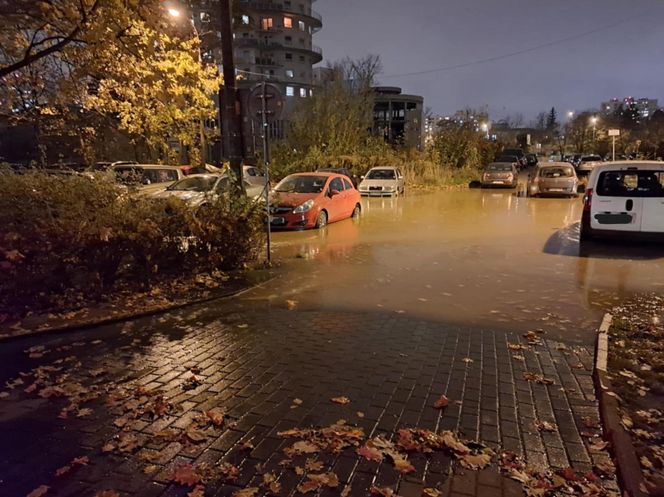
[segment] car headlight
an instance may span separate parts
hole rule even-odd
[[[305,213],[309,211],[313,208],[314,204],[314,200],[309,200],[294,209],[293,212],[295,214]]]

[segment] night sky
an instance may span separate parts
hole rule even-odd
[[[529,120],[542,110],[556,106],[562,115],[571,110],[597,108],[602,101],[611,98],[628,96],[656,98],[664,105],[664,2],[657,0],[319,0],[313,6],[323,17],[324,28],[313,41],[322,48],[327,62],[347,56],[356,58],[369,54],[380,54],[384,68],[380,84],[402,87],[406,93],[424,95],[426,105],[436,114],[448,114],[460,109],[488,105],[493,119],[520,112]],[[503,59],[435,73],[405,76],[396,75],[458,65],[530,49],[547,44],[548,46]]]

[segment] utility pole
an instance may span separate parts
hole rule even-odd
[[[270,97],[267,91],[267,84],[264,80],[261,86],[262,91],[261,98],[261,106],[263,149],[263,153],[266,181],[265,195],[267,222],[267,263],[271,266],[271,225],[270,202],[270,173],[269,175],[271,158],[270,157],[269,134],[269,123],[268,119],[269,115],[275,113],[268,110],[268,101]]]
[[[231,0],[220,0],[221,42],[224,85],[220,88],[219,101],[220,123],[222,123],[223,139],[223,144],[229,158],[231,169],[236,177],[238,190],[244,191],[242,164],[243,160],[243,143],[241,117],[241,106],[237,94],[236,79],[233,48],[233,22]]]

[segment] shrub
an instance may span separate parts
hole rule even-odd
[[[210,199],[205,208],[195,209],[178,199],[157,200],[132,196],[108,179],[91,178],[75,175],[62,177],[31,172],[23,175],[0,173],[0,224],[3,228],[0,237],[0,313],[20,314],[26,311],[71,307],[84,300],[101,299],[107,294],[120,289],[135,288],[146,289],[158,281],[195,277],[199,274],[243,268],[257,259],[263,236],[263,208],[247,199]]]

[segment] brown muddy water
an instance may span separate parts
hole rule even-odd
[[[587,253],[580,254],[578,231],[582,208],[581,199],[534,199],[518,197],[511,191],[491,190],[471,190],[410,195],[394,199],[363,199],[363,217],[357,221],[348,220],[331,225],[323,231],[278,233],[273,236],[274,258],[280,262],[279,277],[265,287],[251,292],[244,299],[285,306],[286,300],[296,301],[299,309],[330,309],[404,314],[456,325],[524,331],[542,329],[552,338],[590,342],[604,312],[623,297],[642,292],[660,292],[664,284],[664,248],[595,243]]]

